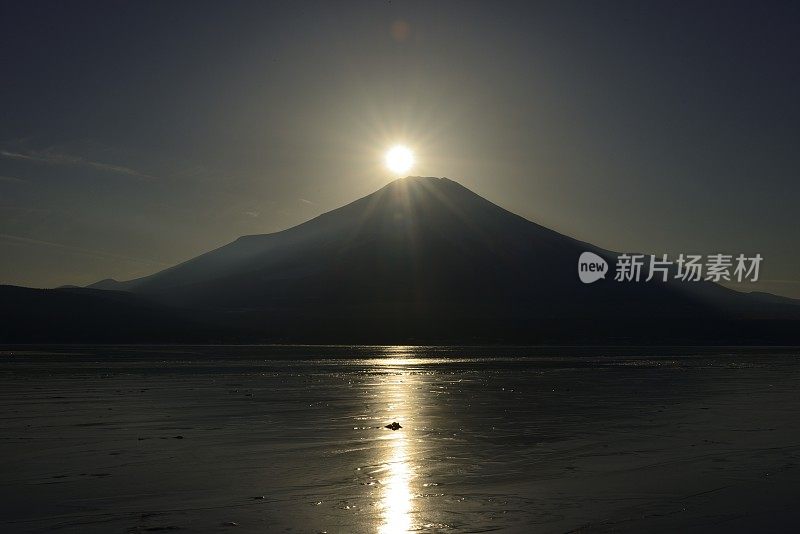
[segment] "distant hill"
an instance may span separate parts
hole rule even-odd
[[[86,287],[90,289],[110,290],[114,290],[123,291],[128,290],[132,284],[129,282],[121,282],[116,280],[112,278],[107,278],[94,283]]]
[[[796,301],[747,295],[710,283],[620,283],[605,279],[587,286],[577,279],[577,259],[583,251],[593,251],[613,264],[616,254],[565,236],[504,210],[455,182],[444,178],[410,177],[393,182],[370,195],[290,229],[272,234],[247,236],[181,264],[144,278],[122,282],[107,279],[90,286],[93,290],[113,290],[142,300],[169,316],[200,318],[220,336],[251,341],[317,342],[421,342],[608,343],[799,343],[800,308]]]
[[[0,341],[7,343],[72,343],[76,342],[95,343],[177,342],[191,339],[212,341],[233,340],[216,327],[182,310],[173,309],[129,293],[71,288],[48,289],[34,289],[11,286],[0,286]]]

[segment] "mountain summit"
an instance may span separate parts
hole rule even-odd
[[[638,342],[691,343],[786,342],[797,337],[800,306],[742,294],[711,283],[619,283],[606,279],[587,286],[578,280],[577,261],[582,252],[591,251],[614,265],[615,254],[560,234],[514,214],[446,178],[410,177],[397,180],[365,197],[289,229],[271,234],[243,236],[227,245],[150,276],[124,282],[107,279],[83,290],[82,299],[111,295],[120,306],[154,306],[167,311],[160,316],[181,318],[181,333],[195,329],[197,340],[212,332],[226,340],[285,342],[410,342],[629,343]]]

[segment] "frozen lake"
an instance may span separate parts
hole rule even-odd
[[[0,532],[147,532],[177,530],[189,532],[570,532],[782,531],[794,529],[800,520],[796,497],[800,491],[800,349],[650,349],[363,347],[172,347],[5,347],[0,354]],[[395,421],[403,427],[395,431],[383,427]]]

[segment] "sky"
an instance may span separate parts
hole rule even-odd
[[[450,177],[490,200],[533,221],[603,248],[651,253],[762,254],[761,283],[746,287],[800,298],[800,149],[800,4],[760,2],[392,2],[2,2],[0,14],[0,283],[38,287],[89,283],[108,277],[123,280],[150,274],[246,235],[280,231],[370,193],[396,178],[383,166],[382,155],[395,142],[410,146],[418,159],[412,174]]]

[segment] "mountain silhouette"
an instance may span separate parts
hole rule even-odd
[[[617,254],[560,234],[499,207],[450,179],[410,176],[391,183],[372,194],[282,232],[242,237],[227,245],[147,277],[123,282],[106,279],[83,290],[131,295],[188,324],[208,325],[188,337],[221,336],[227,339],[284,342],[372,342],[669,343],[786,343],[797,339],[800,311],[797,301],[740,293],[711,283],[655,282],[624,283],[606,279],[587,286],[577,278],[577,258],[588,250],[614,264]]]
[[[287,230],[272,234],[244,236],[225,246],[145,278],[124,282],[105,280],[89,287],[124,290],[153,296],[163,301],[227,307],[262,307],[285,301],[336,302],[430,302],[531,297],[552,284],[535,283],[536,278],[572,285],[575,281],[575,254],[586,249],[601,252],[596,247],[568,238],[502,209],[450,179],[411,177],[394,181],[373,194]]]

